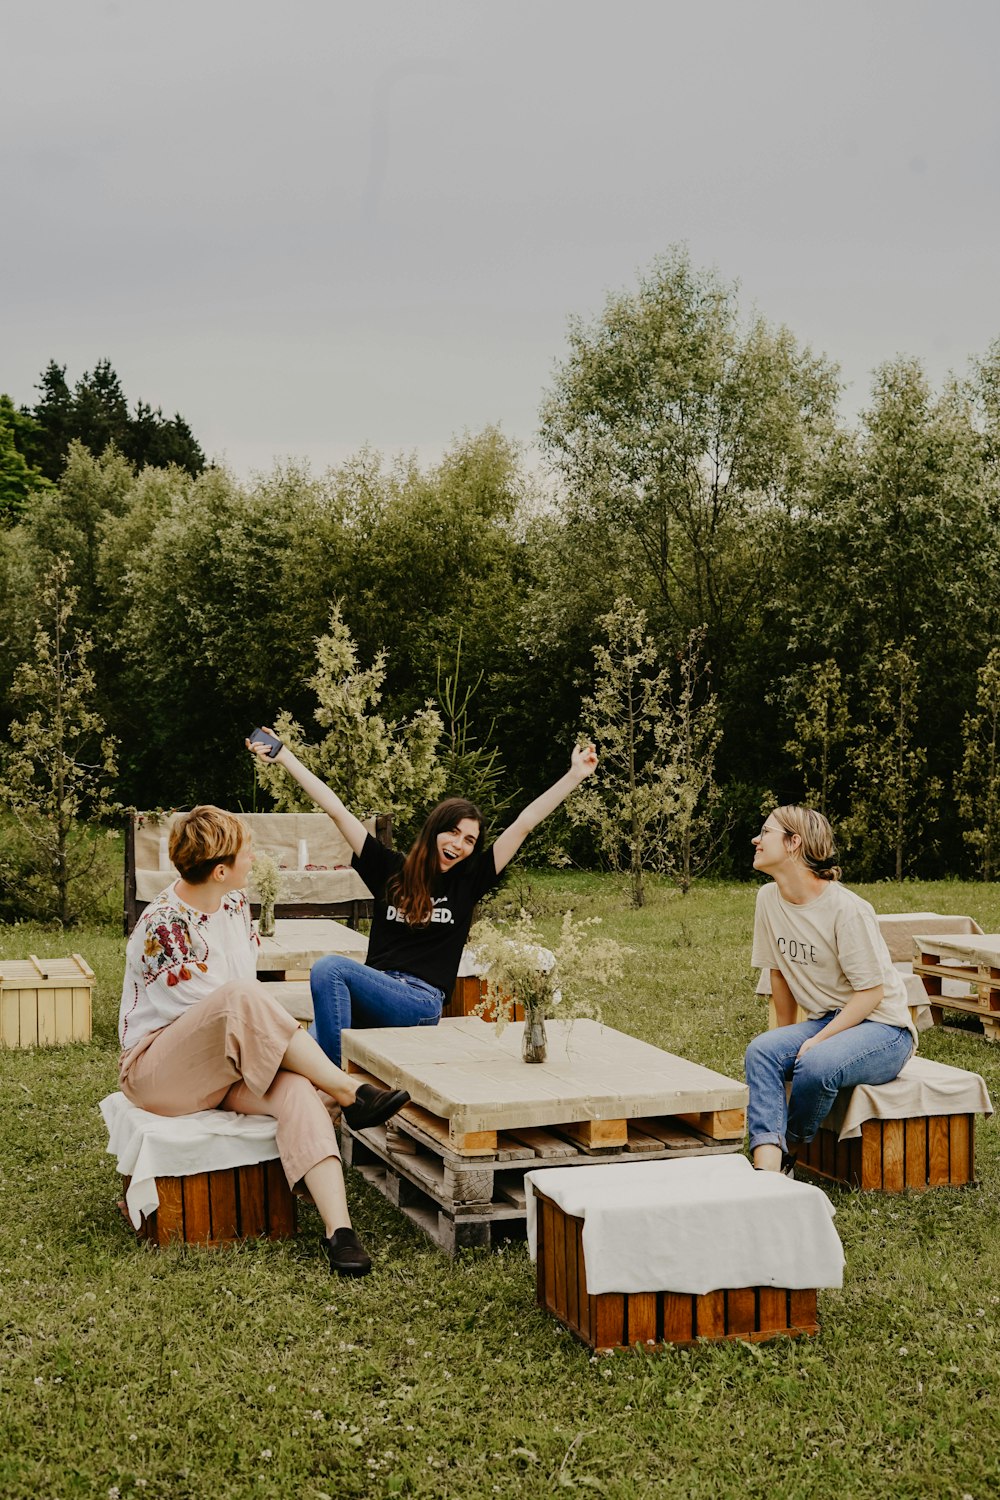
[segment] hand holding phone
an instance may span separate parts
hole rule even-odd
[[[269,730],[258,726],[252,730],[246,745],[252,750],[257,746],[267,746],[266,758],[273,761],[283,747],[283,742]]]

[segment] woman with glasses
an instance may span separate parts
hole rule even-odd
[[[908,1009],[903,981],[893,965],[871,904],[842,886],[831,826],[825,816],[807,807],[788,805],[774,809],[753,841],[753,868],[772,878],[757,894],[752,957],[753,966],[768,971],[778,1026],[753,1040],[746,1053],[749,1141],[752,1164],[761,1170],[792,1172],[798,1148],[814,1137],[840,1089],[862,1083],[883,1083],[895,1078],[916,1047],[917,1034]],[[805,1019],[796,1023],[796,1007],[805,1012]]]

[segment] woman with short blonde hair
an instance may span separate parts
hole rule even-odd
[[[814,1137],[841,1088],[862,1083],[882,1083],[895,1078],[915,1048],[917,1035],[907,1006],[904,983],[894,968],[871,904],[843,887],[832,829],[824,815],[808,807],[788,805],[774,809],[752,841],[754,869],[772,878],[757,894],[751,964],[769,973],[778,1027],[752,1040],[746,1054],[749,1142],[753,1165],[765,1170],[793,1171],[797,1149]],[[805,1011],[806,1019],[796,1024],[796,1007]]]
[[[168,848],[180,876],[145,908],[129,940],[119,1020],[121,1090],[134,1105],[160,1115],[177,1116],[214,1108],[275,1117],[279,1155],[291,1187],[303,1181],[323,1219],[331,1271],[360,1276],[371,1269],[371,1261],[350,1223],[334,1117],[338,1105],[353,1128],[380,1124],[410,1099],[405,1091],[360,1086],[332,1062],[255,977],[258,939],[245,890],[252,850],[244,825],[230,812],[205,804],[175,819]]]

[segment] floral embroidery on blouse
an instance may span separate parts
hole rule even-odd
[[[176,907],[165,904],[147,912],[142,968],[145,985],[149,987],[162,977],[170,988],[192,977],[192,968],[207,973],[208,945],[196,922],[192,924],[187,915]]]

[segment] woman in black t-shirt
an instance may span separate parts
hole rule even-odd
[[[374,914],[366,963],[333,954],[315,963],[310,976],[315,1018],[313,1032],[328,1056],[340,1065],[340,1033],[347,1027],[436,1025],[455,980],[477,900],[492,888],[529,833],[595,770],[598,759],[593,745],[574,748],[569,772],[531,803],[489,847],[483,848],[483,818],[473,803],[453,797],[433,808],[408,855],[386,849],[370,836],[361,821],[346,808],[339,797],[283,746],[272,758],[287,770],[318,806],[331,817],[353,852],[352,864],[373,894]],[[248,740],[247,747],[260,757],[268,755],[269,745]]]

